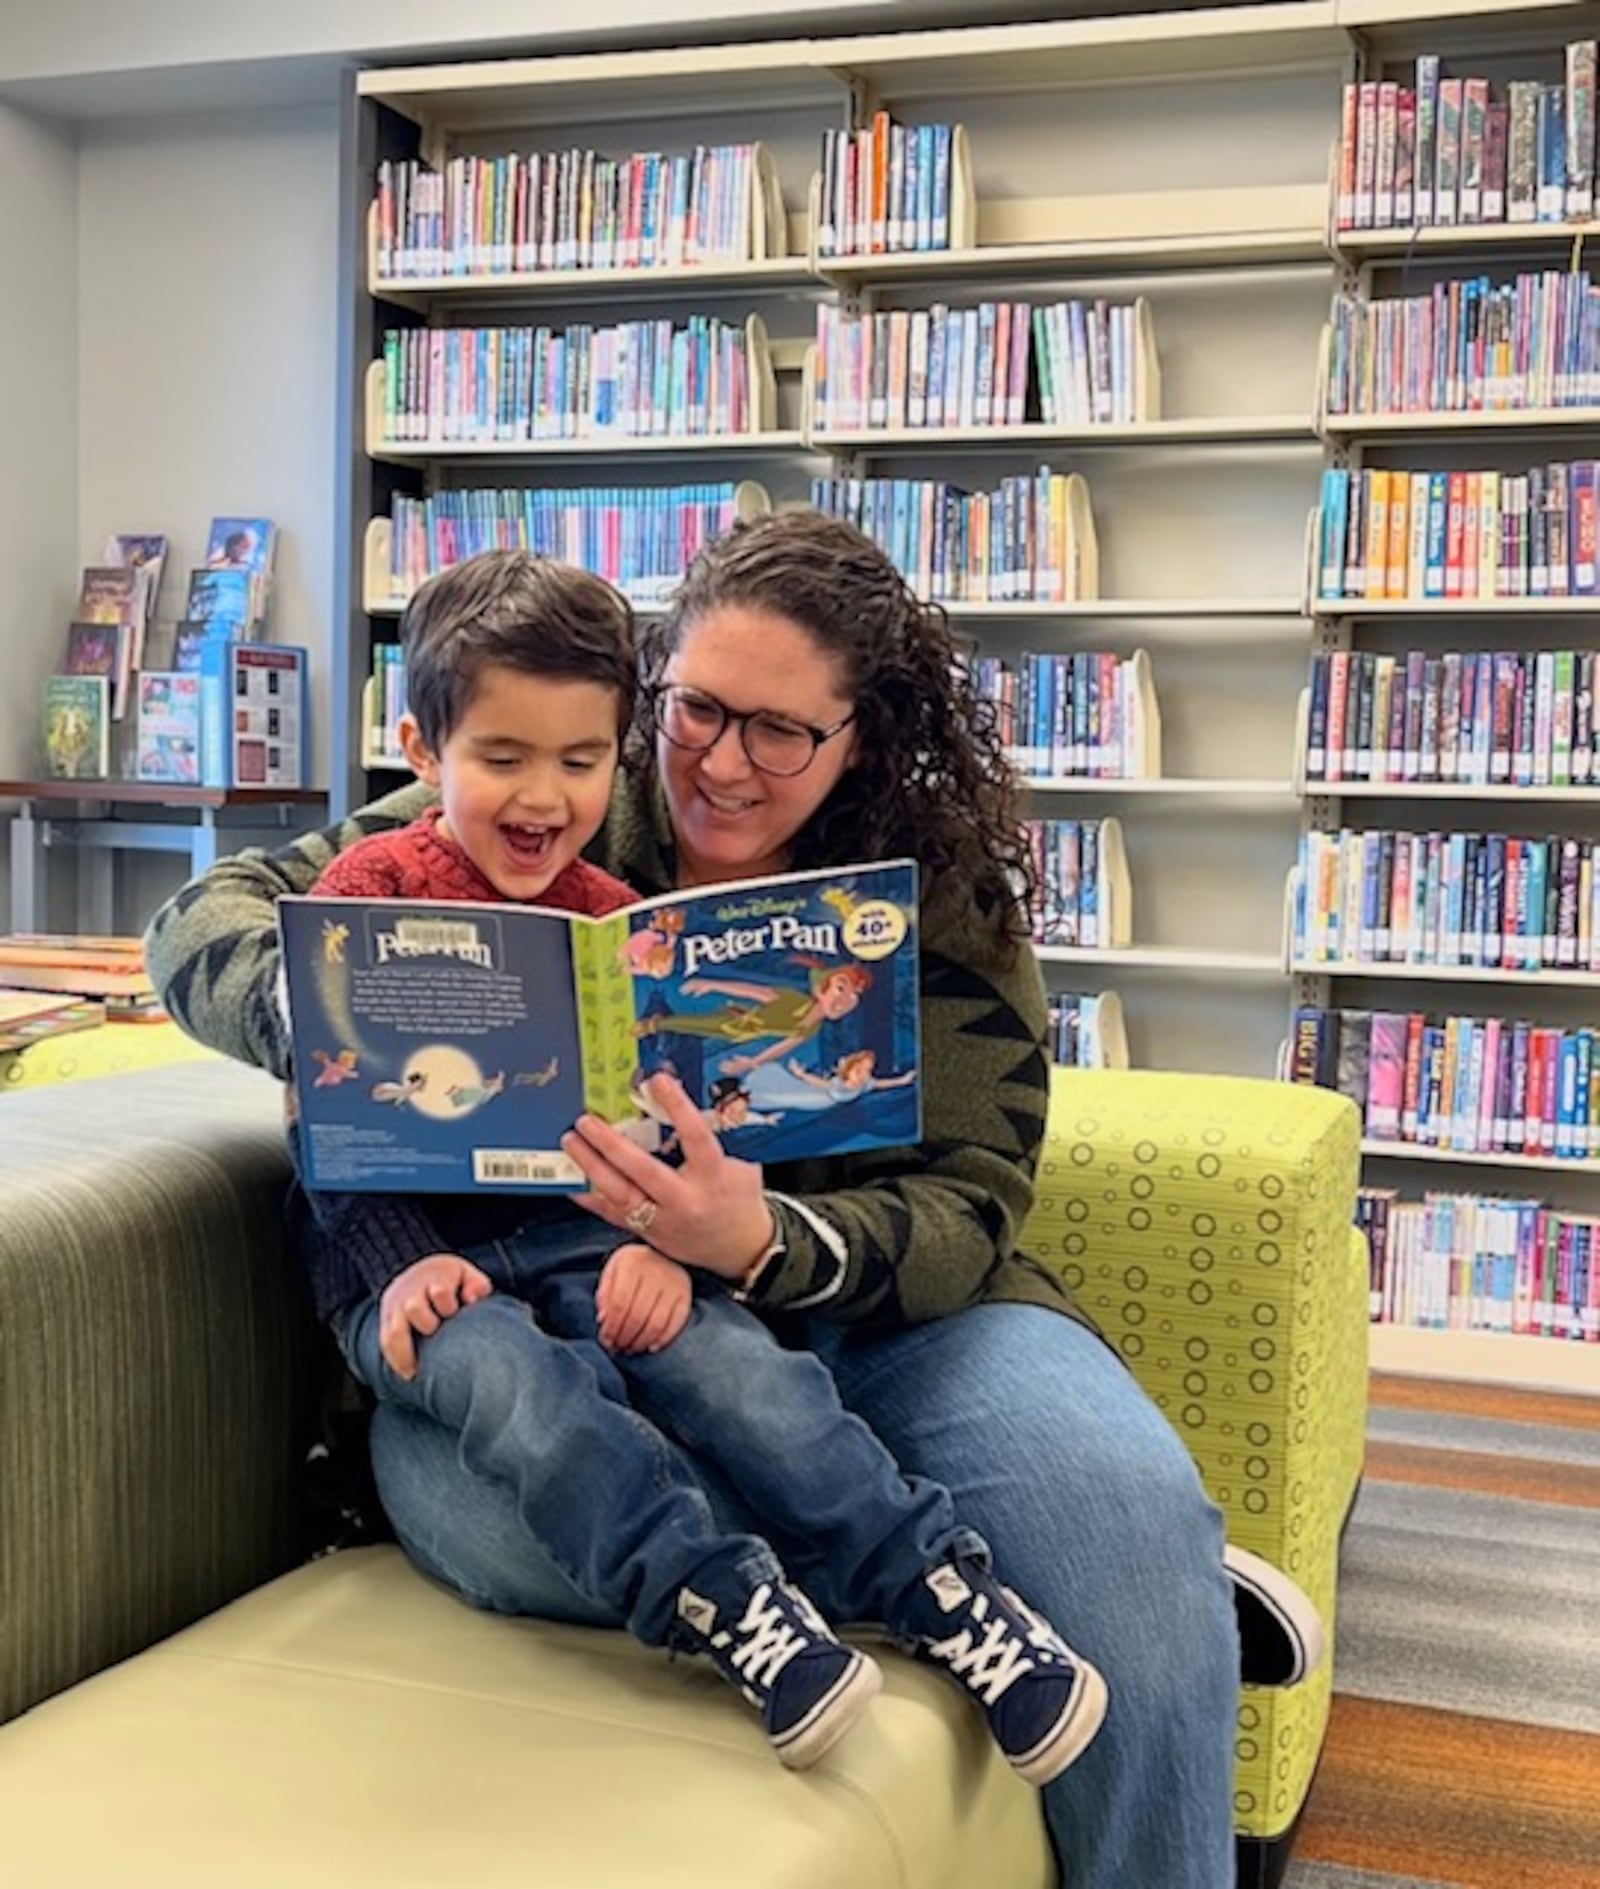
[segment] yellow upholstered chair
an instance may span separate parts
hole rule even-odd
[[[1059,1272],[1187,1442],[1234,1541],[1289,1571],[1321,1608],[1333,1641],[1338,1538],[1360,1477],[1366,1405],[1367,1279],[1365,1242],[1352,1230],[1360,1127],[1352,1104],[1331,1092],[1254,1080],[1150,1073],[1058,1070],[1036,1204],[1026,1235],[1030,1249]],[[1237,1829],[1256,1846],[1277,1846],[1291,1832],[1310,1785],[1328,1718],[1332,1674],[1327,1666],[1293,1690],[1249,1689],[1242,1703],[1237,1744]]]

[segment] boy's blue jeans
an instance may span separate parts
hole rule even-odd
[[[548,1222],[465,1253],[495,1284],[492,1295],[459,1311],[417,1345],[417,1377],[400,1379],[381,1358],[378,1299],[364,1301],[334,1322],[350,1368],[385,1404],[421,1412],[452,1433],[462,1469],[509,1489],[525,1525],[572,1584],[650,1644],[666,1642],[682,1586],[746,1585],[784,1572],[778,1557],[797,1556],[827,1569],[827,1594],[815,1598],[837,1618],[894,1621],[907,1590],[923,1570],[955,1553],[986,1553],[981,1539],[956,1527],[950,1494],[935,1482],[907,1478],[862,1420],[843,1409],[832,1375],[814,1353],[784,1350],[757,1319],[715,1286],[697,1292],[688,1323],[674,1342],[654,1354],[613,1355],[597,1342],[594,1297],[599,1271],[617,1236],[586,1218]],[[708,1500],[705,1467],[763,1533],[726,1527]]]

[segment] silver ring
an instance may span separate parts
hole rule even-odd
[[[625,1224],[631,1230],[641,1235],[647,1234],[658,1212],[658,1202],[645,1195],[625,1217]]]

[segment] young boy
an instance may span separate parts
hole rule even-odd
[[[563,1199],[307,1193],[296,1217],[318,1304],[354,1373],[381,1400],[422,1410],[457,1433],[469,1468],[513,1487],[528,1528],[581,1592],[616,1609],[644,1642],[693,1645],[757,1708],[784,1764],[809,1766],[850,1726],[882,1682],[874,1662],[840,1642],[765,1539],[719,1525],[694,1464],[710,1464],[762,1524],[813,1553],[838,1617],[876,1620],[975,1694],[1008,1762],[1037,1785],[1066,1769],[1095,1736],[1107,1705],[1104,1679],[989,1570],[987,1545],[956,1522],[947,1490],[904,1475],[866,1426],[842,1409],[831,1375],[812,1353],[788,1351],[718,1283],[615,1233]],[[610,586],[577,570],[519,553],[487,553],[433,579],[416,594],[402,623],[410,709],[400,728],[406,759],[441,802],[413,826],[362,841],[333,860],[315,888],[321,895],[528,902],[600,915],[631,902],[627,888],[580,857],[602,823],[636,684],[631,613]]]

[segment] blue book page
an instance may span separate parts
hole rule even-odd
[[[583,1076],[575,1003],[572,931],[566,915],[501,905],[336,899],[284,898],[279,905],[292,1025],[295,1086],[310,1186],[341,1191],[456,1192],[484,1188],[571,1192],[583,1184],[579,1171],[560,1153],[560,1138],[583,1111]]]
[[[921,1133],[917,880],[914,862],[893,862],[677,894],[629,914],[627,958],[641,1079],[665,1069],[678,1077],[730,1155],[772,1163],[917,1142]],[[649,1119],[649,1103],[638,1087],[636,1137],[670,1153],[671,1135]]]

